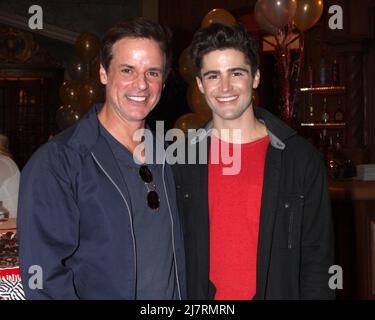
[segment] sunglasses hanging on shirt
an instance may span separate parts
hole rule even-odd
[[[151,209],[155,210],[159,209],[160,203],[160,201],[159,196],[157,192],[151,188],[151,185],[154,189],[155,185],[152,184],[153,180],[153,176],[151,171],[150,170],[147,166],[148,165],[141,165],[139,169],[139,175],[144,183],[146,187],[148,192],[147,195],[147,201],[148,205]]]

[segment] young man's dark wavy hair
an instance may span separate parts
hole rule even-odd
[[[114,44],[118,41],[124,38],[137,38],[150,39],[156,41],[165,55],[165,67],[164,74],[166,79],[171,67],[171,60],[172,56],[171,49],[171,33],[169,29],[163,27],[158,23],[142,17],[138,17],[117,24],[107,31],[102,40],[102,47],[100,53],[100,62],[107,72],[112,59],[112,49]]]
[[[244,55],[247,62],[251,67],[252,75],[254,76],[258,67],[258,47],[257,43],[241,25],[227,25],[216,23],[200,29],[195,33],[191,45],[191,51],[190,53],[195,65],[197,68],[198,76],[200,76],[200,71],[202,67],[202,60],[205,55],[215,50],[234,49],[241,51]]]

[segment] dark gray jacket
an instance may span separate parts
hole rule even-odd
[[[333,232],[326,172],[325,166],[320,153],[310,144],[280,120],[264,109],[254,108],[256,117],[266,124],[270,140],[266,155],[260,221],[257,263],[256,299],[333,299],[336,293],[328,287],[329,276],[329,267],[334,264]],[[183,226],[185,242],[187,275],[188,299],[211,299],[214,295],[215,287],[209,280],[209,245],[208,168],[207,164],[178,164],[173,167],[176,179],[179,210],[183,217]],[[194,148],[199,155],[199,145],[206,139],[210,140],[209,136],[201,137],[197,144],[197,139],[187,140],[187,148]],[[241,195],[232,201],[241,201]]]

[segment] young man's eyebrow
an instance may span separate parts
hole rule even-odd
[[[226,71],[229,72],[241,71],[244,72],[249,73],[249,70],[245,68],[239,67],[233,67],[235,68],[230,68]],[[209,75],[214,74],[212,75],[216,75],[220,74],[220,71],[214,70],[210,70],[208,71],[204,73],[203,72],[203,77]]]
[[[205,77],[205,76],[213,74],[214,75],[220,74],[220,71],[214,70],[208,70],[210,71],[205,71],[207,72],[203,73],[203,77]]]
[[[236,68],[231,68],[227,70],[230,72],[238,71],[242,71],[248,73],[249,73],[249,70],[241,67],[234,67]]]

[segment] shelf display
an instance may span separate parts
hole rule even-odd
[[[328,168],[328,172],[332,178],[338,179],[343,178],[342,172],[347,172],[341,168],[346,164],[345,157],[341,154],[345,143],[347,124],[345,120],[345,103],[346,87],[342,85],[340,86],[326,85],[310,86],[308,87],[303,87],[299,89],[301,96],[302,106],[299,125],[302,134],[316,146],[323,155]],[[338,67],[332,67],[332,73],[336,72],[334,69]],[[338,84],[338,77],[334,82]]]

